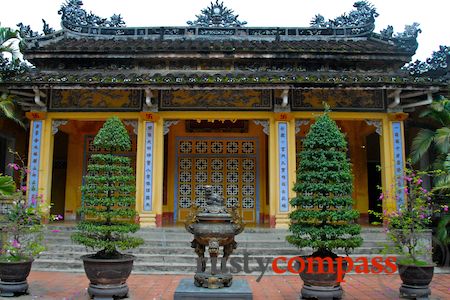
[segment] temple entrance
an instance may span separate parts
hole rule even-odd
[[[51,214],[59,214],[63,216],[65,221],[72,221],[79,220],[83,217],[76,211],[83,205],[83,196],[81,190],[83,183],[83,177],[87,172],[87,166],[92,155],[96,153],[103,153],[105,150],[97,148],[93,144],[94,138],[105,121],[91,121],[69,120],[64,122],[59,126],[54,138],[53,166],[52,177],[51,202],[53,203],[51,210]],[[128,124],[126,127],[130,136],[132,147],[131,151],[125,151],[117,154],[130,157],[132,162],[132,167],[135,168],[136,162],[136,154],[137,140],[134,127]]]
[[[173,206],[173,222],[184,222],[193,205],[201,206],[206,204],[204,186],[209,185],[213,186],[213,191],[223,197],[227,207],[237,206],[245,222],[251,224],[259,224],[264,222],[264,214],[267,207],[265,189],[266,183],[265,168],[266,138],[259,125],[249,121],[232,121],[215,122],[186,120],[170,128],[168,143],[169,155],[168,170],[174,170],[172,177],[169,171],[167,181],[173,188],[172,194],[169,187],[167,195],[169,200],[166,209],[168,213]]]

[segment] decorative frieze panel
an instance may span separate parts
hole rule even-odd
[[[292,90],[292,110],[323,110],[324,102],[330,106],[332,110],[348,110],[384,111],[385,107],[385,92],[380,90],[358,90],[336,89],[301,89],[297,90]]]
[[[138,90],[106,90],[75,89],[66,90],[62,89],[52,89],[50,92],[50,102],[49,111],[140,111],[142,108],[142,91]]]
[[[160,110],[172,110],[177,109],[181,110],[185,109],[202,110],[272,110],[272,91],[268,90],[235,90],[231,89],[225,90],[198,90],[193,89],[189,90],[162,90],[160,93]]]

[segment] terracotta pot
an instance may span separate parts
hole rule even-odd
[[[8,262],[0,261],[0,280],[3,282],[21,282],[26,281],[27,277],[29,276],[34,258],[26,261],[12,262]]]

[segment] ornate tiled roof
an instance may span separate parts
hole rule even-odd
[[[79,36],[81,37],[66,37],[42,44],[38,42],[34,44],[29,44],[27,52],[34,54],[43,52],[82,53],[88,54],[90,52],[115,53],[139,53],[162,52],[196,52],[200,51],[215,52],[245,52],[296,53],[356,53],[399,54],[408,55],[409,53],[397,48],[395,45],[375,39],[360,39],[338,40],[327,39],[305,40],[265,40],[261,39],[255,40],[244,39],[230,40],[200,39],[186,39],[180,40],[162,39],[122,39],[124,38],[91,40],[89,37]]]
[[[309,27],[282,28],[278,27],[247,27],[245,21],[240,21],[233,11],[217,1],[205,9],[184,27],[126,27],[119,14],[107,19],[84,11],[81,0],[68,0],[59,10],[62,17],[62,30],[55,32],[48,30],[46,35],[34,35],[27,39],[26,55],[39,69],[4,82],[16,85],[68,85],[72,84],[91,85],[188,85],[229,84],[252,85],[278,85],[282,84],[303,85],[371,86],[420,85],[443,84],[437,79],[421,78],[397,70],[410,59],[417,47],[418,24],[407,26],[404,32],[395,34],[391,26],[377,34],[373,32],[378,14],[373,6],[364,1],[356,2],[353,10],[327,22],[322,15],[316,15]]]
[[[373,33],[375,26],[375,19],[378,15],[374,7],[365,1],[359,1],[354,4],[355,9],[332,20],[325,21],[324,17],[317,14],[311,23],[312,27],[291,27],[287,28],[275,27],[245,27],[246,22],[237,20],[238,16],[217,0],[196,16],[197,20],[187,22],[189,26],[183,27],[125,27],[120,15],[114,15],[109,20],[87,12],[82,7],[82,0],[67,0],[59,12],[62,16],[62,30],[57,32],[48,31],[46,35],[34,36],[28,40],[33,52],[42,49],[50,50],[54,47],[60,50],[102,49],[106,52],[122,49],[131,50],[137,52],[152,49],[169,51],[186,50],[214,50],[223,51],[241,49],[248,51],[258,51],[262,50],[275,51],[279,49],[293,51],[323,51],[340,50],[361,52],[366,50],[370,52],[376,48],[377,53],[404,53],[412,56],[417,48],[416,36],[420,31],[416,23],[405,28],[405,32],[394,34],[393,28],[389,27],[380,34]],[[362,43],[352,43],[351,39],[367,41],[367,46]]]

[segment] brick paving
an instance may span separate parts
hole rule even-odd
[[[48,300],[88,300],[87,290],[88,281],[83,273],[43,272],[32,271],[28,280],[30,285],[30,295],[22,296],[14,299],[27,300],[41,299]],[[345,292],[343,300],[388,299],[399,299],[398,290],[401,281],[397,274],[392,275],[345,275],[346,282],[342,284]],[[174,292],[181,278],[190,278],[186,275],[131,275],[128,281],[130,289],[129,299],[140,300],[173,299]],[[235,278],[246,278],[253,291],[253,299],[282,300],[286,299],[297,300],[301,287],[301,279],[297,276],[264,276],[260,282],[256,282],[257,276],[235,276]],[[431,299],[450,299],[450,274],[435,274],[431,286],[432,292]],[[1,297],[0,299],[12,299]]]

